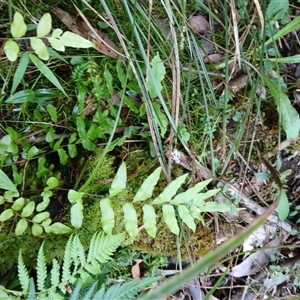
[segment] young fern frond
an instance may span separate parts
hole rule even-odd
[[[47,270],[45,257],[44,252],[44,242],[43,242],[39,250],[37,260],[37,289],[41,291],[45,289],[45,285],[47,274]]]
[[[84,249],[82,244],[78,236],[76,235],[73,240],[73,245],[74,243],[73,249],[75,249],[76,255],[79,258],[80,264],[84,266],[86,262],[86,258]]]
[[[18,275],[21,287],[22,287],[22,291],[25,293],[28,291],[30,278],[29,277],[28,271],[24,263],[22,256],[21,250],[20,249],[18,260]]]
[[[91,260],[96,259],[101,263],[106,263],[110,258],[117,248],[122,242],[125,236],[122,232],[122,234],[114,235],[105,235],[102,233],[97,233],[96,235],[95,233],[96,239],[96,244],[95,242],[93,247],[90,243],[90,248],[88,256]],[[89,255],[91,250],[92,254],[93,252],[93,255]]]
[[[121,244],[125,237],[124,233],[116,235],[105,235],[102,233],[95,233],[91,240],[88,254],[86,254],[78,235],[71,235],[66,245],[62,270],[56,259],[53,259],[50,274],[50,287],[47,281],[47,269],[44,252],[44,242],[41,246],[38,253],[36,270],[37,274],[37,293],[33,278],[29,278],[28,271],[23,261],[21,251],[19,255],[18,268],[19,279],[22,289],[23,295],[28,295],[27,299],[37,300],[55,299],[82,299],[82,294],[87,293],[83,299],[91,299],[97,291],[98,281],[92,275],[100,275],[103,264],[110,260],[112,255]],[[66,287],[70,285],[75,287],[69,298]],[[57,291],[58,287],[65,295],[60,295]]]
[[[62,270],[62,277],[61,282],[63,283],[68,281],[71,276],[72,257],[72,245],[73,235],[71,235],[67,243],[65,250],[63,263]]]
[[[51,275],[50,279],[51,285],[52,286],[58,286],[60,282],[60,266],[57,260],[55,259],[53,259],[52,262],[52,268],[50,273]]]

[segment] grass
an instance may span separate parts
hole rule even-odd
[[[271,12],[262,4],[243,2],[210,1],[207,5],[198,0],[194,3],[171,1],[139,3],[135,1],[109,1],[102,0],[98,3],[79,1],[74,3],[94,27],[112,25],[106,31],[109,38],[115,41],[124,57],[117,61],[90,49],[71,49],[45,62],[55,78],[49,81],[49,71],[40,72],[42,67],[29,63],[22,78],[16,79],[19,60],[11,64],[3,55],[0,61],[2,93],[0,106],[2,139],[0,143],[0,159],[1,167],[22,192],[37,200],[51,175],[58,178],[60,183],[54,194],[64,203],[65,211],[70,210],[70,203],[63,199],[70,188],[83,193],[95,182],[100,171],[106,169],[105,161],[110,160],[115,171],[126,157],[120,157],[125,148],[130,154],[147,144],[147,154],[161,166],[164,174],[161,185],[169,183],[175,178],[171,166],[172,162],[165,155],[166,151],[179,148],[195,155],[200,162],[210,170],[217,184],[220,179],[232,180],[241,187],[249,183],[249,173],[258,172],[260,165],[260,158],[277,146],[288,135],[296,135],[287,123],[299,124],[290,106],[284,107],[294,119],[288,120],[280,112],[280,104],[272,99],[290,92],[282,77],[284,71],[277,59],[281,56],[275,41],[297,28],[298,23],[286,25],[283,19],[270,18]],[[202,37],[195,34],[188,25],[188,18],[200,11],[208,18],[212,29],[209,40],[215,51],[223,56],[223,62],[207,63],[203,52]],[[41,2],[15,3],[1,3],[0,10],[6,13],[1,18],[1,25],[12,19],[13,12],[18,11],[25,16],[26,23],[34,23],[56,3],[52,0],[46,5]],[[128,175],[134,177],[149,175],[154,168],[148,166]],[[281,31],[272,36],[268,35],[275,21],[283,23]],[[281,82],[278,90],[266,85],[264,75],[270,75],[274,83]],[[247,82],[238,87],[232,80],[239,77],[241,72],[247,75]],[[90,172],[86,173],[85,161],[92,158],[97,162]],[[76,14],[76,10],[72,4],[64,4],[64,11]],[[60,21],[53,17],[53,26],[67,30]],[[264,29],[259,18],[261,13],[265,14],[266,23]],[[33,51],[25,42],[21,50]],[[226,199],[237,206],[240,199]],[[3,203],[3,210],[10,207],[10,201]],[[155,70],[153,60],[156,56],[159,61]],[[95,154],[100,143],[104,150]],[[4,230],[14,231],[13,223]],[[275,48],[275,57],[268,53]],[[18,87],[13,86],[17,79],[20,83]],[[113,180],[103,175],[102,180]],[[98,200],[105,195],[94,195]],[[66,212],[66,225],[70,217]],[[5,34],[10,36],[8,25]],[[205,221],[214,218],[209,214]],[[219,222],[216,214],[214,222]]]

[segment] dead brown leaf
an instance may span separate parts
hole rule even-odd
[[[131,269],[132,277],[135,279],[140,279],[141,277],[140,263],[144,260],[141,259],[135,259],[133,260],[137,263],[133,265]]]

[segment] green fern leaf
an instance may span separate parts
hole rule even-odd
[[[80,240],[78,236],[76,235],[73,240],[73,248],[76,249],[76,254],[75,256],[79,258],[80,262],[81,265],[84,266],[86,262],[86,258],[84,249]]]
[[[157,230],[156,221],[156,214],[153,206],[148,204],[147,204],[143,206],[143,221],[145,228],[145,229],[150,236],[154,238],[156,237]]]
[[[161,167],[159,167],[150,175],[149,175],[143,183],[134,197],[133,202],[143,201],[148,199],[151,198],[153,191],[154,188],[160,176],[161,171]]]
[[[114,235],[110,235],[104,236],[103,234],[99,234],[99,239],[100,239],[97,251],[93,253],[97,253],[95,257],[100,263],[104,263],[111,259],[110,257],[121,244],[125,237],[125,233],[120,233],[122,234]]]
[[[180,217],[185,224],[191,229],[195,232],[196,226],[194,220],[194,219],[191,215],[191,213],[188,208],[184,205],[179,205],[178,208],[178,212]]]
[[[82,281],[80,278],[77,282],[77,283],[74,290],[73,291],[70,298],[68,299],[71,300],[78,300],[80,296],[80,293],[82,285]]]
[[[18,275],[21,287],[22,287],[22,291],[25,293],[28,291],[30,278],[29,279],[28,271],[24,263],[22,256],[21,250],[20,249],[18,260]]]
[[[52,262],[52,268],[50,274],[51,274],[50,281],[52,286],[58,286],[60,282],[60,266],[57,260],[55,259],[53,259]]]
[[[71,276],[72,257],[72,245],[73,235],[71,235],[68,240],[67,244],[65,248],[64,259],[62,269],[62,278],[61,282],[63,285],[67,282],[68,282]]]
[[[179,229],[177,221],[175,215],[175,211],[173,206],[172,205],[165,204],[162,208],[163,213],[163,217],[166,224],[171,231],[172,232],[177,235],[179,235]]]
[[[126,165],[123,161],[119,168],[116,175],[115,176],[111,185],[111,187],[109,191],[109,196],[112,197],[116,196],[117,195],[121,192],[126,189],[127,173],[126,169]]]
[[[30,278],[29,288],[29,292],[28,295],[27,300],[36,300],[37,298],[35,294],[36,291],[34,282],[33,278]]]
[[[39,291],[40,291],[44,290],[45,286],[45,283],[47,275],[47,271],[45,258],[44,251],[44,242],[43,242],[39,250],[37,260],[37,287]]]
[[[140,292],[146,287],[155,282],[163,278],[160,276],[158,277],[152,277],[139,280],[134,280],[130,282],[123,284],[120,283],[109,288],[102,299],[109,300],[122,300],[135,299],[135,298],[139,292]]]
[[[124,223],[126,230],[129,234],[131,238],[135,238],[138,234],[138,225],[137,214],[135,209],[132,203],[124,203],[122,207],[123,207],[124,219]]]
[[[163,192],[154,199],[151,204],[161,204],[165,203],[170,202],[171,198],[175,195],[177,191],[181,186],[185,180],[188,175],[189,174],[186,174],[179,177],[173,181],[165,188]]]
[[[114,227],[115,222],[114,217],[114,212],[112,208],[111,201],[110,199],[106,198],[107,199],[103,199],[100,201],[101,217],[101,224],[103,229],[105,233],[110,234],[112,233],[112,230]]]
[[[188,204],[194,197],[198,195],[198,193],[206,187],[212,180],[213,179],[209,179],[202,182],[197,183],[195,186],[182,193],[178,194],[174,199],[170,201],[170,204],[175,205],[184,204]]]

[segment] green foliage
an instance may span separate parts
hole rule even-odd
[[[172,182],[156,197],[153,200],[153,191],[160,177],[161,169],[160,167],[147,177],[139,188],[132,200],[129,202],[123,198],[123,192],[126,192],[126,168],[125,163],[122,163],[111,185],[108,196],[100,200],[101,222],[104,232],[111,234],[115,226],[115,210],[114,202],[119,202],[118,195],[122,199],[123,223],[131,238],[135,238],[138,234],[138,216],[137,209],[142,206],[143,216],[143,224],[147,232],[150,236],[155,238],[157,230],[157,215],[156,211],[161,209],[162,213],[163,219],[168,227],[174,234],[179,235],[179,228],[177,218],[181,219],[189,228],[195,231],[196,227],[194,220],[197,219],[201,221],[203,220],[201,213],[213,211],[229,211],[230,207],[224,204],[212,202],[205,202],[206,199],[212,197],[220,191],[220,189],[211,190],[205,193],[200,192],[209,184],[211,180],[200,182],[186,191],[181,193],[176,194],[186,179],[187,175],[183,175]],[[71,219],[83,219],[83,210],[77,210],[73,218],[72,214],[73,212],[71,208]],[[76,193],[72,190],[72,194]]]
[[[37,27],[37,37],[30,37],[30,43],[32,48],[39,58],[45,60],[49,60],[49,53],[45,44],[42,38],[46,38],[53,48],[58,51],[65,51],[65,46],[79,48],[85,48],[94,47],[93,43],[73,33],[68,31],[64,32],[60,29],[55,29],[50,37],[49,35],[52,29],[52,19],[51,14],[47,13],[42,16]],[[27,31],[27,27],[25,23],[22,15],[17,11],[14,15],[14,19],[11,26],[10,30],[13,38],[16,39],[24,37]],[[18,44],[12,39],[9,39],[4,45],[4,51],[7,57],[10,61],[14,61],[17,59],[20,49]]]
[[[1,295],[8,297],[15,295],[29,297],[26,299],[91,299],[132,299],[147,286],[161,278],[162,277],[152,277],[140,280],[134,280],[130,282],[117,284],[107,288],[99,280],[100,276],[105,268],[105,264],[109,262],[114,252],[120,245],[124,238],[124,234],[112,235],[105,235],[101,233],[95,233],[93,236],[86,254],[79,238],[77,235],[71,235],[65,248],[65,254],[61,266],[55,258],[53,261],[50,273],[48,274],[45,260],[44,249],[44,242],[40,247],[37,259],[36,271],[37,275],[35,280],[29,277],[29,272],[23,261],[21,252],[20,250],[18,265],[18,277],[22,291],[17,291],[7,290],[1,286]]]
[[[35,201],[21,197],[7,203],[13,202],[10,208],[4,209],[0,215],[0,222],[4,223],[10,220],[14,217],[14,224],[17,220],[15,227],[15,234],[19,236],[23,234],[27,229],[30,223],[32,224],[31,231],[34,236],[41,236],[44,232],[48,233],[63,234],[71,232],[71,228],[59,222],[53,223],[50,217],[50,213],[46,210],[50,202],[50,198],[53,194],[52,189],[58,186],[59,183],[57,179],[51,176],[47,181],[47,185],[41,195],[43,200],[43,201],[37,205]],[[3,179],[7,184],[6,189],[9,189],[9,191],[15,192],[15,187],[14,185],[2,170],[0,170],[4,175]],[[5,193],[4,195],[2,204],[4,204],[5,197]],[[34,213],[36,209],[37,213]]]
[[[286,95],[275,82],[270,79],[266,76],[264,76],[264,80],[273,98],[277,108],[279,115],[279,119],[280,123],[285,131],[288,140],[292,140],[297,138],[299,134],[300,128],[300,120],[299,115],[295,108],[292,105],[290,101]]]

